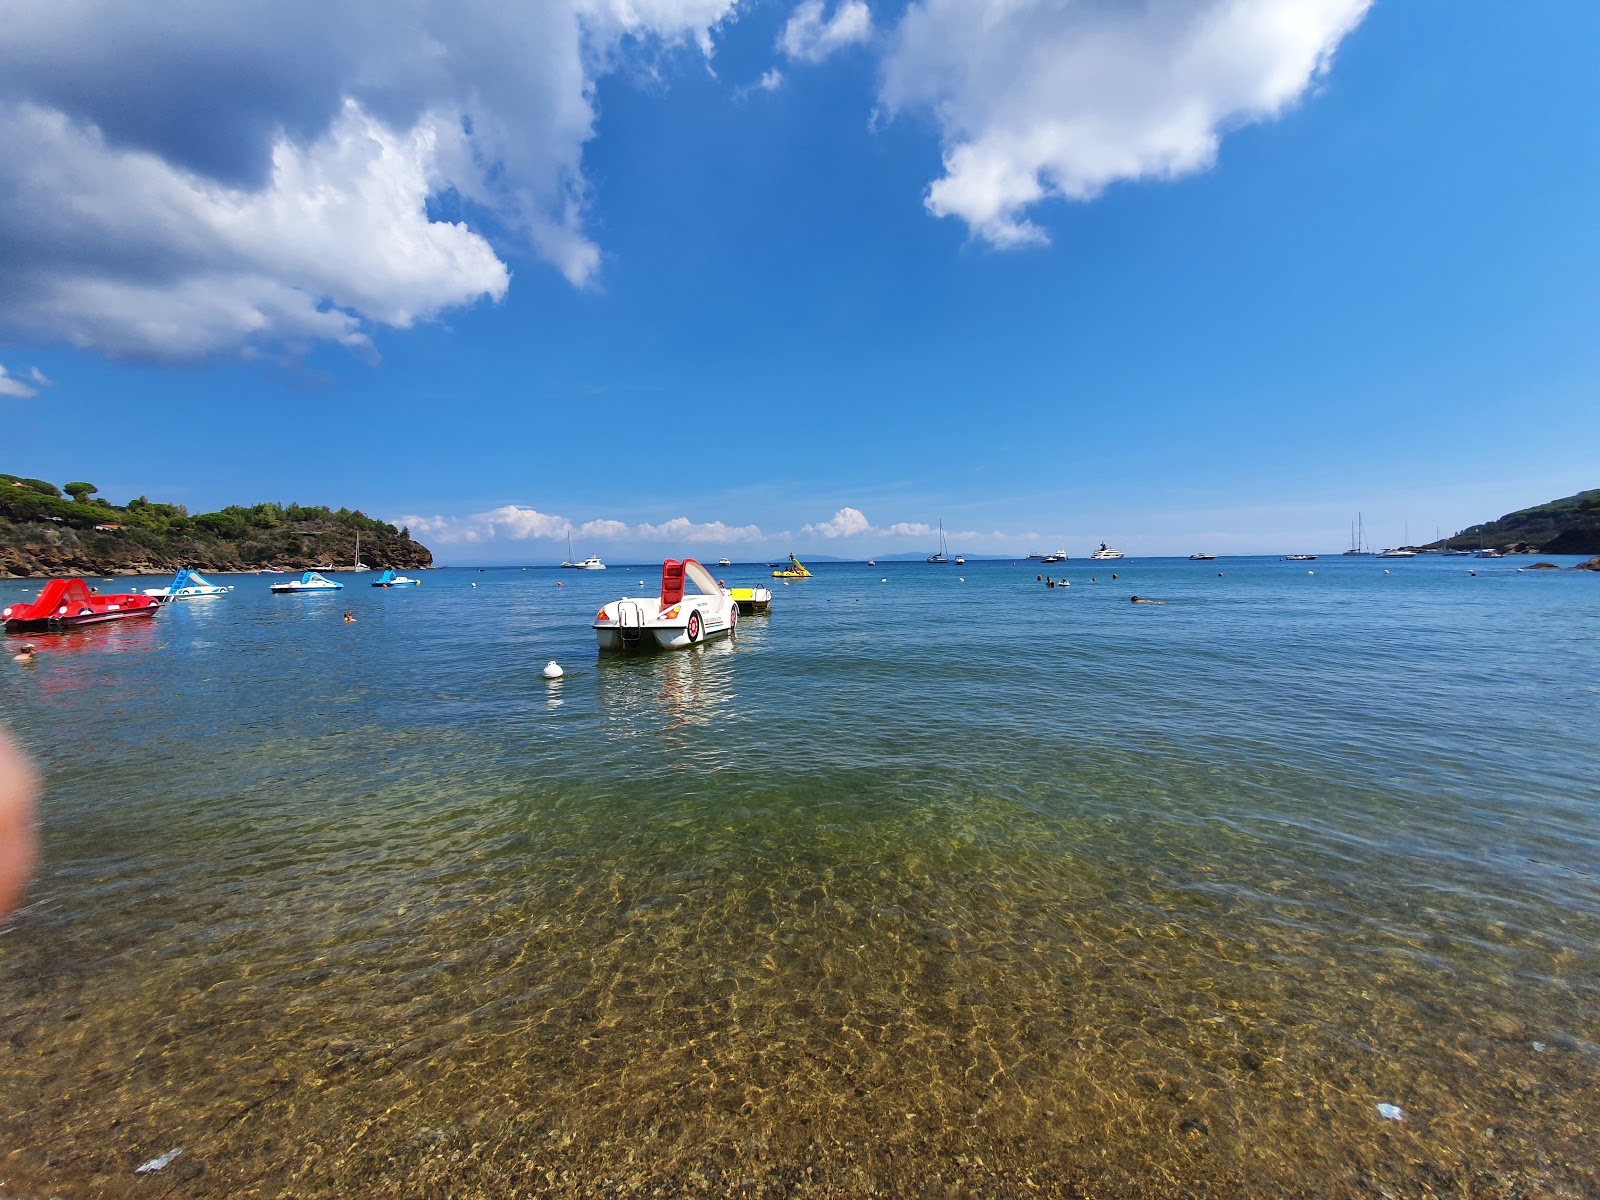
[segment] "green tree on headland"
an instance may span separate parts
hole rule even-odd
[[[63,490],[77,502],[82,503],[88,502],[89,497],[99,490],[96,486],[90,483],[79,481],[65,484]]]

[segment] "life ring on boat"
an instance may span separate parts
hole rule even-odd
[[[701,618],[698,610],[693,610],[689,617],[687,627],[687,635],[690,642],[695,644],[701,637]]]

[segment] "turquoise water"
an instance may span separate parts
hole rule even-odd
[[[598,656],[588,622],[603,601],[653,586],[660,569],[431,571],[419,589],[373,590],[360,575],[334,596],[269,596],[265,577],[240,576],[230,597],[172,607],[150,623],[44,638],[32,667],[0,660],[0,715],[45,768],[45,860],[26,907],[0,937],[0,1195],[124,1195],[152,1183],[132,1168],[182,1145],[161,1178],[190,1195],[722,1195],[1581,1195],[1600,1189],[1593,1135],[1600,1048],[1600,575],[1516,572],[1517,559],[1320,560],[1306,565],[1269,560],[833,565],[776,592],[771,616],[744,619],[736,641],[645,657]],[[765,567],[719,570],[731,585],[763,580]],[[38,587],[10,582],[0,603]]]

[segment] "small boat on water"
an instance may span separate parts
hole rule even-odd
[[[942,517],[939,522],[938,530],[939,549],[934,553],[929,555],[926,560],[929,564],[949,565],[950,561],[947,554],[947,548],[945,536],[942,529]]]
[[[1285,560],[1296,562],[1317,560],[1318,556],[1313,554],[1290,554],[1285,556]]]
[[[772,596],[770,589],[762,587],[727,588],[728,593],[735,602],[741,614],[768,613]]]
[[[52,631],[121,619],[154,616],[160,609],[160,601],[150,596],[131,594],[98,594],[91,591],[81,577],[50,580],[33,602],[21,602],[6,607],[0,614],[5,630],[12,632]]]
[[[281,569],[276,567],[268,566],[257,571],[257,574],[284,574],[285,572]]]
[[[727,567],[732,565],[731,560],[725,557],[718,559],[717,565],[720,567]]]
[[[384,588],[406,586],[420,586],[420,581],[398,574],[392,569],[386,569],[370,586]]]
[[[1091,559],[1098,560],[1121,559],[1125,557],[1123,552],[1109,547],[1106,543],[1102,542],[1097,550],[1091,554]]]
[[[775,570],[771,573],[773,578],[791,579],[808,578],[812,577],[812,573],[791,553],[788,560],[788,565],[780,570]]]
[[[1416,551],[1403,548],[1386,548],[1379,551],[1375,557],[1382,559],[1391,559],[1412,558],[1416,557]]]
[[[1190,554],[1189,559],[1192,561],[1212,561],[1217,557],[1213,554],[1202,552]]]
[[[324,592],[342,589],[345,585],[327,579],[316,571],[306,571],[299,579],[270,584],[269,590],[274,593]]]
[[[590,556],[575,565],[576,569],[587,570],[603,570],[607,569],[605,564],[600,560],[598,556],[591,554]]]
[[[964,557],[960,555],[957,555],[954,560],[954,565],[965,565],[966,561]]]
[[[143,594],[161,601],[183,600],[226,595],[233,587],[214,585],[192,569],[180,569],[168,587],[156,589],[145,589]]]
[[[651,597],[624,597],[603,606],[592,623],[600,650],[685,648],[714,637],[734,632],[740,607],[697,560],[667,560],[663,563],[660,596]]]

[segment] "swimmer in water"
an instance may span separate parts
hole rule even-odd
[[[1135,595],[1131,597],[1131,602],[1135,604],[1145,604],[1160,605],[1165,603],[1162,601],[1139,597]]]
[[[30,643],[24,643],[13,657],[14,661],[25,665],[33,663],[35,652],[35,646]]]
[[[343,616],[343,623],[355,623],[356,619],[354,616],[352,611],[346,610]]]

